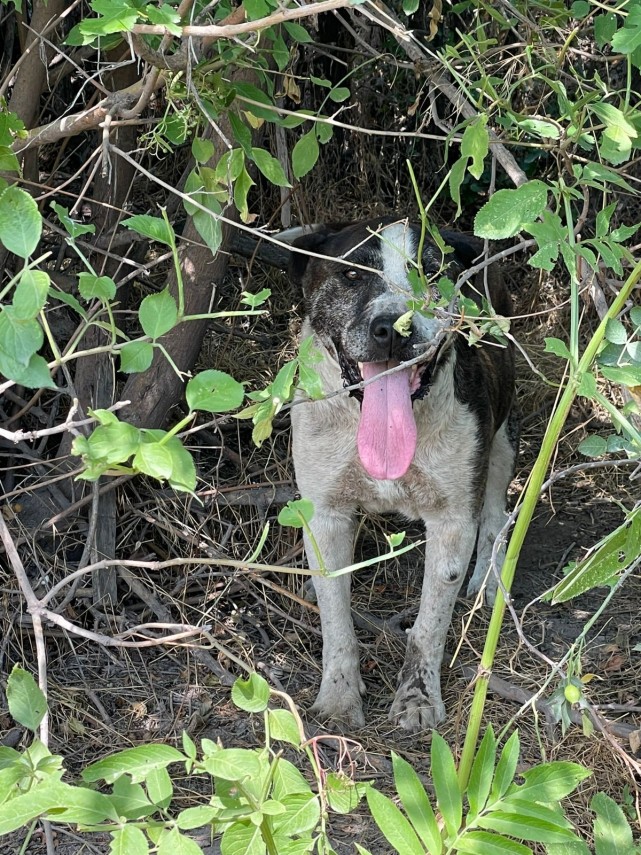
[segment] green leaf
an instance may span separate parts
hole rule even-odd
[[[14,185],[6,188],[0,195],[0,242],[5,246],[7,250],[24,259],[28,258],[35,250],[40,240],[42,229],[42,218],[35,201],[27,192]]]
[[[442,839],[433,810],[425,790],[417,774],[410,764],[394,752],[392,752],[392,760],[395,784],[402,806],[414,829],[431,855],[439,855],[442,851]]]
[[[471,770],[467,790],[467,795],[471,814],[475,816],[484,808],[490,793],[494,771],[496,756],[496,741],[492,727],[488,726],[476,754]]]
[[[175,827],[164,832],[159,844],[157,851],[157,855],[203,855],[203,851],[199,845],[192,839],[180,833],[181,832]]]
[[[577,388],[577,395],[588,398],[594,398],[597,393],[596,377],[591,372],[587,371],[581,375],[579,384]]]
[[[190,830],[210,824],[216,817],[218,812],[217,808],[205,805],[183,809],[178,815],[176,819],[177,826],[182,830]]]
[[[607,319],[606,325],[605,338],[613,344],[626,344],[628,337],[628,335],[625,327],[621,321],[614,318]]]
[[[641,365],[637,364],[628,366],[612,367],[601,366],[600,370],[603,376],[616,383],[627,386],[632,388],[641,385]]]
[[[43,693],[36,683],[32,675],[15,664],[7,681],[6,692],[10,715],[15,721],[34,732],[37,730],[47,710],[47,702]]]
[[[80,272],[78,279],[78,289],[81,296],[85,301],[97,299],[108,302],[114,299],[117,290],[114,282],[110,277],[104,276],[99,277],[93,274],[86,272]]]
[[[0,172],[20,172],[20,163],[14,152],[7,146],[0,145]],[[4,189],[4,187],[0,187],[0,189]]]
[[[549,189],[546,184],[538,180],[531,180],[515,189],[506,189],[498,190],[480,210],[475,217],[474,232],[478,237],[494,240],[507,238],[516,235],[527,225],[535,221],[545,211]]]
[[[160,744],[149,744],[127,749],[92,763],[83,770],[81,774],[84,781],[92,783],[103,779],[106,783],[112,783],[122,775],[126,773],[130,775],[133,783],[139,783],[146,780],[147,776],[152,770],[178,762],[184,762],[185,756],[171,746]]]
[[[256,673],[252,673],[246,680],[239,678],[233,684],[231,693],[232,701],[238,708],[247,712],[255,713],[264,711],[267,707],[269,701],[270,693],[269,685],[263,677]]]
[[[300,748],[301,742],[301,736],[297,722],[292,712],[285,709],[276,709],[274,710],[269,710],[267,715],[270,734],[272,740],[287,742],[297,748]]]
[[[493,805],[491,810],[499,810],[520,816],[530,817],[542,820],[553,826],[573,831],[572,823],[564,816],[558,802],[554,807],[548,807],[515,794],[522,787],[515,787],[512,791],[503,799]]]
[[[288,22],[284,22],[285,29],[293,40],[300,43],[309,43],[313,40],[306,29],[299,24],[290,21]]]
[[[47,781],[34,787],[26,793],[19,795],[0,805],[0,837],[28,824],[33,820],[57,808],[63,808],[74,803],[76,793],[79,789],[57,781]],[[113,811],[109,815],[99,810],[98,814],[102,817],[99,821],[109,818],[118,821]],[[89,824],[95,820],[96,815],[88,806],[87,817]],[[102,806],[109,802],[107,797],[103,796],[94,803],[100,802]],[[79,791],[86,794],[91,791]],[[99,798],[102,794],[95,793]]]
[[[349,98],[351,93],[349,88],[345,87],[334,87],[329,91],[328,95],[331,100],[336,103],[341,103],[345,101]]]
[[[334,812],[345,815],[353,812],[357,807],[362,797],[366,792],[370,785],[356,783],[347,774],[340,772],[330,772],[327,776],[325,782],[325,789],[327,798],[329,805]]]
[[[158,768],[151,771],[146,779],[146,785],[148,794],[153,804],[162,809],[168,808],[173,795],[173,783],[166,768]]]
[[[593,547],[585,558],[576,565],[554,589],[552,595],[553,604],[569,600],[595,587],[610,585],[620,573],[624,571],[636,557],[638,552],[638,544],[641,540],[641,509],[637,509],[629,514],[625,522],[609,534]]]
[[[272,820],[275,831],[282,835],[291,836],[314,830],[320,819],[320,804],[319,799],[313,792],[308,793],[294,793],[283,797],[280,801],[285,807],[285,812],[274,816]]]
[[[258,148],[251,148],[251,158],[254,162],[261,173],[274,185],[284,187],[289,187],[291,186],[280,162],[265,150]]]
[[[264,304],[271,295],[272,293],[271,289],[267,288],[262,288],[259,292],[255,293],[244,291],[242,293],[242,302],[249,306],[252,310]]]
[[[122,225],[134,231],[143,236],[171,247],[175,245],[175,236],[172,228],[164,219],[150,216],[151,215],[136,215],[122,221]]]
[[[102,822],[107,819],[118,823],[119,817],[109,797],[97,791],[86,788],[63,785],[67,787],[66,798],[64,802],[48,810],[46,816],[50,819],[54,819],[58,822],[91,825]]]
[[[172,472],[173,464],[171,453],[166,447],[158,442],[143,441],[139,446],[132,462],[133,467],[139,472],[161,480],[169,478]]]
[[[594,16],[593,20],[595,41],[600,50],[607,44],[611,44],[612,38],[617,29],[617,16],[612,12],[608,12]]]
[[[277,762],[273,768],[272,776],[273,784],[273,798],[280,800],[284,797],[293,793],[306,793],[310,792],[310,786],[300,772],[291,762],[279,757]]]
[[[623,811],[615,801],[604,793],[600,792],[593,796],[590,807],[596,814],[594,829],[595,855],[620,855],[633,852],[633,838],[632,831]]]
[[[370,786],[366,793],[366,797],[370,811],[381,831],[390,844],[405,855],[424,855],[424,850],[418,837],[410,824],[392,800]]]
[[[319,145],[316,134],[313,128],[299,139],[292,150],[292,170],[294,177],[298,180],[309,172],[315,165],[319,156]]]
[[[138,20],[138,12],[128,0],[92,0],[92,10],[102,16],[98,18],[87,18],[77,27],[84,36],[97,36],[124,31],[129,31]]]
[[[44,271],[24,269],[16,286],[12,301],[14,316],[19,320],[27,320],[34,319],[45,306],[49,292],[50,282],[49,275]]]
[[[245,394],[244,387],[230,375],[218,370],[211,369],[199,373],[188,382],[186,389],[186,398],[190,411],[199,410],[212,413],[219,412],[227,412],[237,408],[242,404]]]
[[[6,361],[0,353],[0,373],[4,374],[10,379],[15,381],[21,385],[35,389],[42,388],[57,389],[56,385],[52,380],[47,363],[43,357],[37,354],[33,354],[29,360],[27,366],[18,366],[12,362],[7,366]],[[12,368],[19,368],[12,373]]]
[[[254,750],[235,748],[219,750],[205,759],[205,767],[210,774],[227,781],[242,781],[248,778],[257,778],[261,775],[262,769],[260,758]]]
[[[260,829],[251,822],[235,822],[225,830],[222,836],[221,843],[221,855],[264,855],[267,851]]]
[[[467,831],[457,842],[457,852],[472,855],[531,855],[531,849],[520,843],[498,835],[483,831]]]
[[[488,153],[489,147],[489,134],[487,128],[487,115],[481,114],[466,127],[461,141],[461,156],[470,159],[471,163],[468,167],[470,174],[478,180],[482,176],[484,169],[484,160]]]
[[[460,188],[465,177],[468,159],[461,157],[454,164],[450,172],[449,181],[449,187],[451,198],[457,205],[456,217],[460,216],[461,211],[460,194]]]
[[[183,445],[178,437],[174,436],[165,445],[166,449],[170,452],[172,460],[172,470],[168,480],[169,485],[175,490],[193,492],[195,489],[197,481],[197,476],[193,457]]]
[[[240,214],[242,222],[248,222],[250,218],[247,199],[249,191],[254,183],[244,165],[239,175],[234,184],[233,192],[235,205]]]
[[[581,441],[577,447],[579,452],[588,457],[597,458],[606,454],[607,450],[607,440],[598,435],[590,435]]]
[[[524,119],[518,121],[517,125],[524,130],[533,135],[545,139],[560,139],[560,128],[555,124],[548,121],[536,119]]]
[[[151,365],[153,358],[153,345],[147,342],[133,341],[124,345],[120,351],[120,370],[126,373],[138,373],[146,371]]]
[[[623,27],[618,30],[613,36],[611,41],[612,47],[615,52],[627,55],[631,54],[641,46],[641,6],[634,5],[630,7]]]
[[[280,525],[288,527],[302,528],[305,523],[309,523],[314,514],[314,506],[312,501],[307,499],[302,498],[298,500],[290,500],[281,510],[278,515],[278,521]]]
[[[576,839],[576,835],[573,830],[560,827],[534,817],[512,814],[500,811],[493,811],[476,819],[477,825],[484,829],[513,837],[530,842],[553,843]]]
[[[407,16],[414,14],[418,9],[420,5],[420,0],[403,0],[402,5],[403,11]]]
[[[124,774],[113,783],[110,798],[119,816],[128,819],[134,820],[148,816],[156,811],[156,807],[151,802],[140,783],[133,784],[129,776]]]
[[[122,828],[112,832],[112,838],[110,848],[110,855],[146,855],[149,851],[149,845],[147,839],[141,829],[131,825],[125,825]]]
[[[502,750],[496,769],[492,785],[491,796],[492,801],[496,801],[502,797],[507,791],[513,781],[518,761],[520,747],[518,731],[515,731],[506,742]]]
[[[435,730],[432,737],[431,756],[431,771],[438,804],[449,835],[454,836],[460,830],[462,819],[462,798],[455,763],[451,750],[443,738]]]
[[[139,310],[139,320],[145,334],[154,340],[170,331],[176,325],[178,318],[177,304],[167,288],[158,293],[146,296],[141,303]]]
[[[565,342],[557,338],[546,337],[545,340],[545,347],[544,352],[554,354],[569,361],[572,360],[571,354]]]
[[[168,3],[160,6],[147,5],[144,9],[144,12],[148,17],[151,23],[163,26],[173,35],[178,36],[182,36],[182,29],[179,25],[180,21],[180,15]]]
[[[31,358],[42,345],[44,336],[41,326],[35,319],[22,319],[17,316],[14,306],[10,305],[0,310],[0,353],[5,355],[24,369],[28,366]]]
[[[584,780],[592,774],[590,770],[576,763],[565,761],[552,761],[533,767],[522,774],[526,784],[519,787],[509,794],[510,800],[521,799],[545,803],[556,803],[574,791],[580,782]]]
[[[73,240],[85,234],[95,234],[95,225],[91,224],[88,225],[77,222],[70,217],[67,209],[52,200],[51,207],[56,213],[61,224]]]
[[[195,137],[192,143],[192,155],[197,162],[203,164],[208,162],[215,155],[215,147],[213,141],[207,138]]]
[[[600,152],[602,157],[610,163],[616,166],[625,162],[630,158],[632,149],[632,138],[619,125],[605,128],[601,137]]]

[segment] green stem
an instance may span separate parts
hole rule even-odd
[[[570,377],[545,432],[541,448],[523,496],[522,506],[507,548],[502,574],[502,582],[508,594],[511,588],[520,552],[536,506],[549,464],[576,393],[581,376],[590,369],[605,335],[607,322],[622,311],[631,292],[641,277],[641,261],[632,271],[589,342],[577,367]],[[459,782],[463,790],[467,785],[479,734],[488,686],[506,606],[502,591],[499,589],[491,618],[482,655],[464,744],[458,771]]]
[[[571,311],[570,326],[570,336],[569,349],[575,366],[578,362],[578,354],[579,350],[578,339],[580,306],[579,289],[576,272],[576,266],[577,260],[575,255],[572,267],[568,266],[570,277],[570,307]],[[575,248],[574,223],[570,198],[561,180],[560,185],[563,198],[569,246],[573,253]]]

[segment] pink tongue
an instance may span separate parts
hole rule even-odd
[[[369,475],[379,480],[398,479],[404,475],[412,462],[416,450],[417,432],[412,409],[410,386],[410,368],[380,377],[364,387],[362,407],[357,439],[357,446],[361,462]],[[393,366],[386,362],[376,363],[363,363],[362,368],[363,379],[368,380]]]

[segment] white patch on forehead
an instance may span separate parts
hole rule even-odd
[[[407,292],[410,288],[407,272],[407,265],[410,260],[415,260],[417,251],[415,234],[407,222],[392,223],[383,229],[379,236],[383,266],[383,278],[395,287]]]

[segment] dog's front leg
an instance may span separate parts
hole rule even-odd
[[[328,578],[320,575],[313,578],[321,619],[323,643],[323,671],[321,685],[317,698],[310,711],[320,718],[344,724],[351,728],[364,727],[364,719],[361,696],[366,691],[360,675],[358,646],[352,623],[350,601],[351,573],[335,578]],[[305,548],[310,569],[320,569],[316,551],[320,551],[326,570],[338,570],[350,565],[353,557],[354,523],[352,516],[346,513],[340,514],[327,508],[316,507],[310,526],[316,544],[305,534]]]
[[[457,520],[442,518],[438,521],[426,521],[426,561],[420,608],[415,624],[408,634],[405,660],[399,676],[399,684],[389,717],[405,729],[413,731],[433,728],[446,717],[441,695],[440,674],[446,638],[456,598],[473,552],[477,528],[476,522],[471,519]]]

